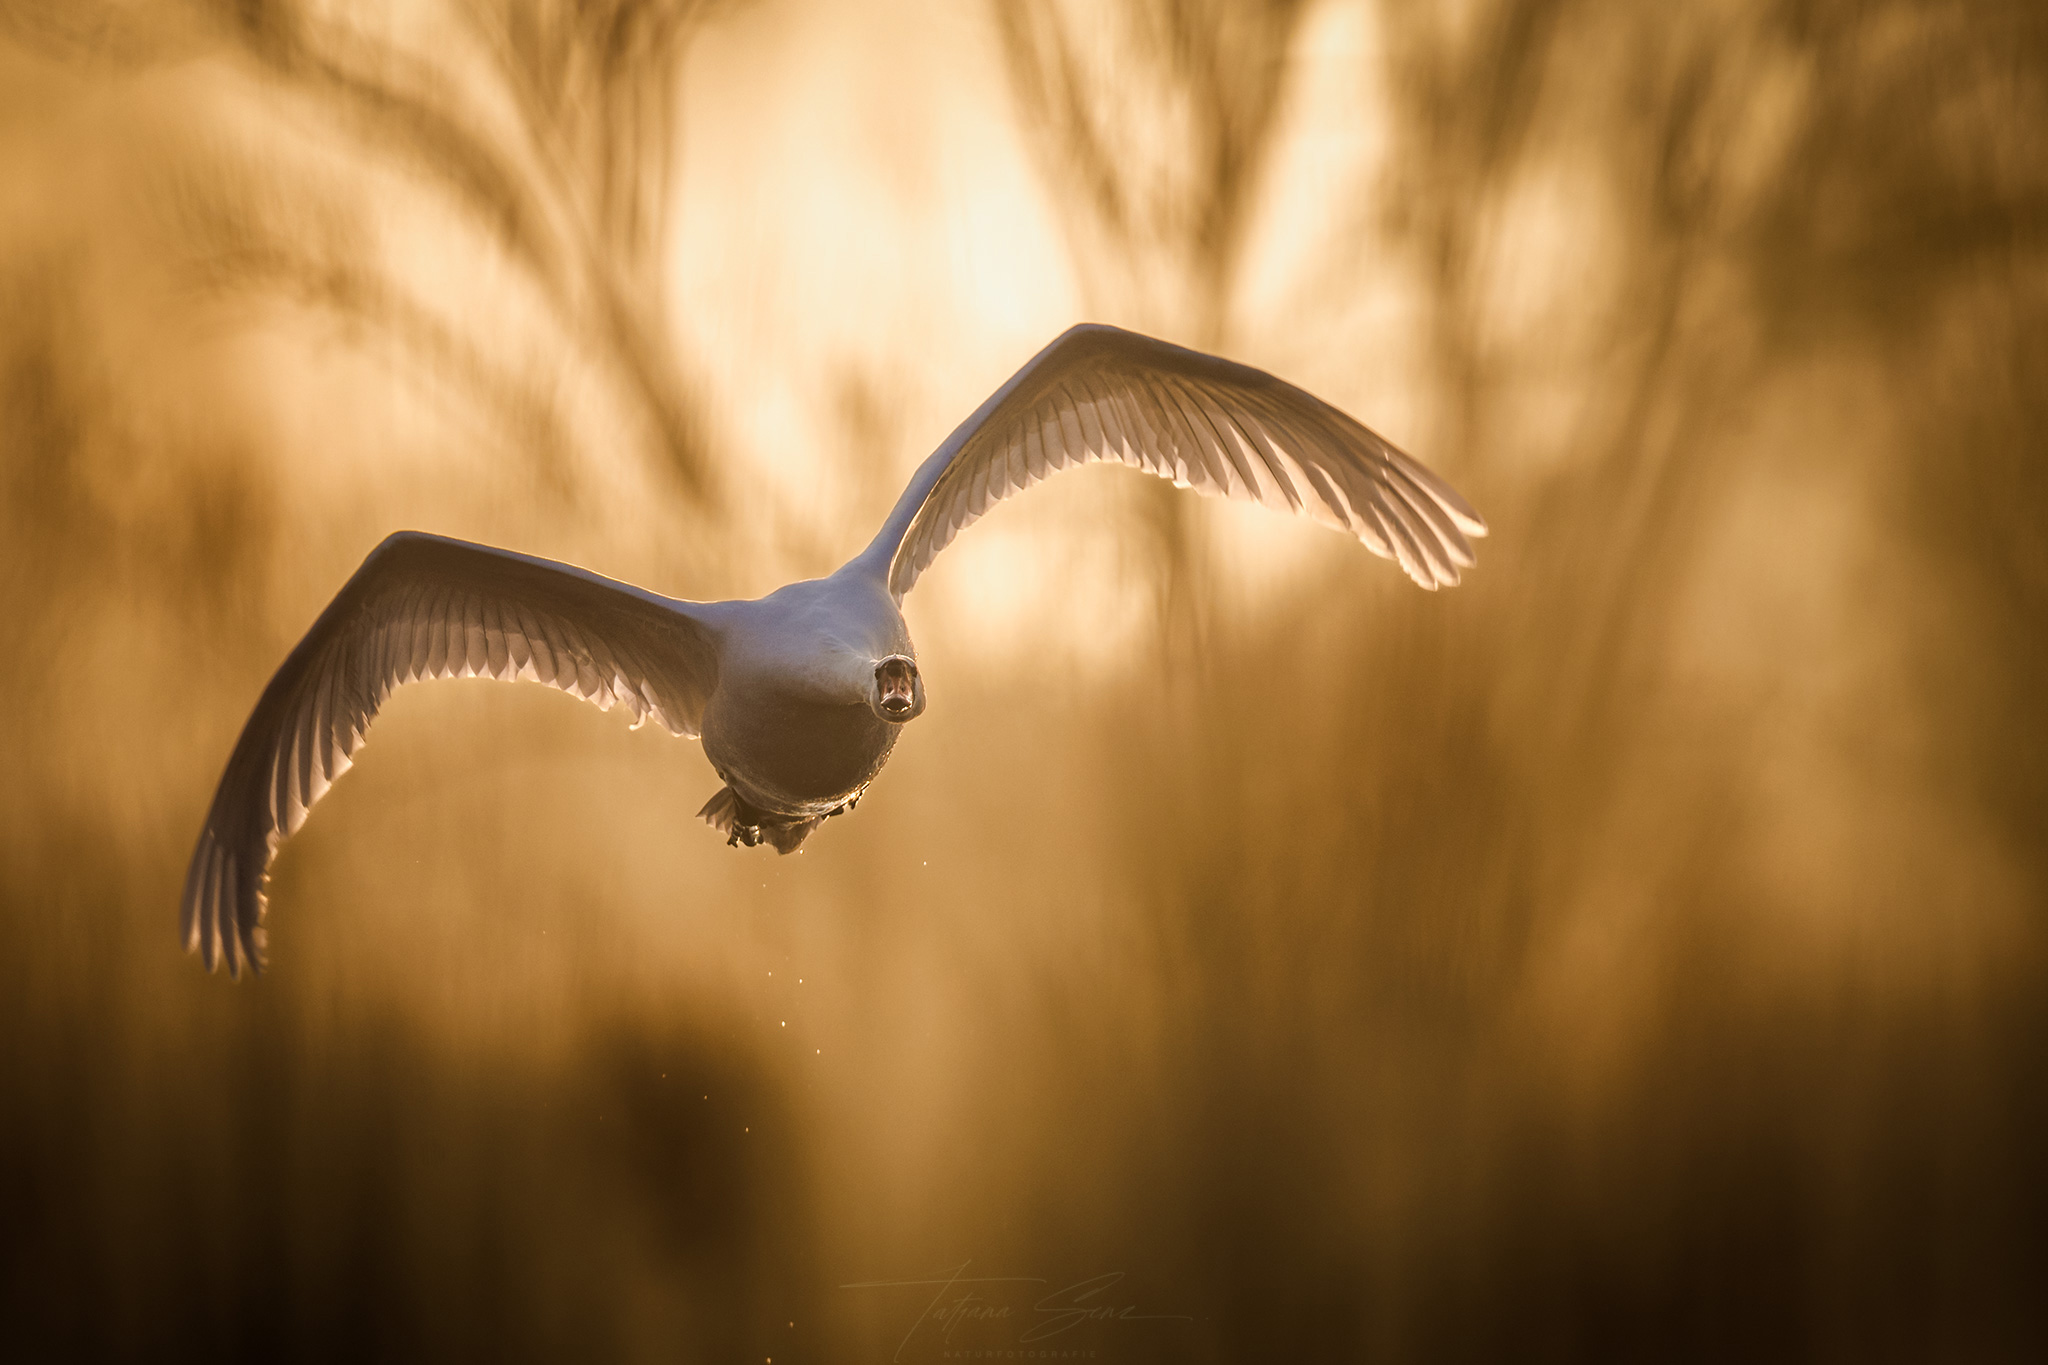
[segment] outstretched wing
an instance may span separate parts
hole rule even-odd
[[[335,778],[348,768],[376,712],[397,685],[419,679],[466,676],[537,680],[607,708],[622,704],[642,723],[651,718],[679,736],[695,736],[716,677],[716,653],[710,633],[682,604],[571,566],[441,537],[403,531],[376,547],[283,663],[260,698],[229,759],[191,862],[182,898],[181,931],[187,950],[200,950],[209,969],[223,956],[233,975],[245,960],[259,971],[264,961],[264,885],[270,860]]]
[[[1469,538],[1486,534],[1485,523],[1464,499],[1435,474],[1338,409],[1262,371],[1109,326],[1086,324],[1068,330],[1031,360],[977,411],[918,472],[868,555],[890,554],[888,585],[899,601],[943,547],[996,502],[1062,468],[1098,461],[1118,461],[1188,487],[1307,516],[1354,535],[1376,553],[1395,560],[1424,589],[1456,584],[1460,568],[1475,563]]]

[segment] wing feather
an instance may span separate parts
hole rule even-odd
[[[1136,467],[1168,478],[1184,489],[1193,486],[1184,462],[1176,461],[1173,456],[1171,443],[1164,440],[1141,394],[1131,389],[1115,393],[1115,402],[1128,431],[1136,436],[1136,452],[1140,458]]]
[[[1063,468],[1078,461],[1082,452],[1068,447],[1061,430],[1057,409],[1049,397],[1034,408],[1025,424],[1027,443],[1034,442],[1043,453],[1049,469]],[[999,499],[996,494],[998,484],[992,483],[989,506]],[[1004,494],[1015,490],[1003,489]],[[985,513],[987,508],[983,507],[980,512]]]
[[[968,502],[967,510],[972,517],[978,518],[992,501],[988,486],[993,462],[985,460],[978,464],[969,483]]]
[[[1267,506],[1294,511],[1292,500],[1273,472],[1252,447],[1250,440],[1226,409],[1208,393],[1184,386],[1189,401],[1206,420],[1236,472],[1241,476],[1253,499]]]
[[[1200,393],[1177,380],[1172,386],[1178,406],[1198,440],[1211,455],[1212,462],[1225,476],[1230,496],[1249,501],[1261,501],[1261,489],[1256,475],[1242,460],[1238,452],[1215,421],[1211,409],[1201,401]]]
[[[494,679],[504,679],[510,660],[507,633],[501,620],[498,604],[494,601],[483,602],[481,625],[488,676]]]
[[[1028,451],[1024,443],[1013,440],[1005,444],[1001,465],[1007,476],[1007,492],[1024,488],[1036,481],[1028,456]]]
[[[1229,495],[1228,476],[1215,466],[1167,386],[1167,376],[1159,375],[1145,377],[1144,392],[1150,403],[1149,414],[1158,420],[1162,452],[1168,452],[1198,491],[1210,492],[1223,496]]]
[[[1063,387],[1052,407],[1057,424],[1062,450],[1074,452],[1087,452],[1099,460],[1107,460],[1113,455],[1100,440],[1090,441],[1084,434],[1078,410],[1078,400]]]
[[[433,594],[425,624],[426,644],[424,679],[435,679],[444,676],[447,660],[449,641],[447,618],[453,593],[444,590]]]
[[[623,702],[640,723],[651,717],[678,735],[695,736],[716,677],[716,649],[710,628],[690,604],[660,597],[567,565],[418,533],[399,533],[378,546],[269,681],[229,759],[194,851],[181,900],[181,938],[208,963],[260,969],[264,961],[265,880],[271,858],[331,784],[350,768],[377,712],[395,688],[413,680],[467,675],[535,679],[607,708]]]
[[[1205,462],[1186,434],[1175,431],[1164,400],[1149,376],[1139,376],[1129,389],[1129,402],[1147,431],[1150,446],[1148,472],[1165,471],[1167,476],[1183,486],[1202,492],[1214,491]]]
[[[1092,385],[1082,378],[1077,383],[1069,386],[1069,393],[1078,386],[1081,396],[1074,401],[1075,417],[1078,427],[1078,440],[1083,447],[1103,451],[1106,459],[1121,459],[1120,443],[1111,440],[1103,427],[1098,409],[1098,398]]]
[[[1255,414],[1242,405],[1232,404],[1229,414],[1263,472],[1286,500],[1290,511],[1299,516],[1307,512],[1307,489],[1293,463],[1285,458],[1271,440]]]
[[[557,686],[558,666],[551,639],[535,618],[535,614],[523,603],[517,603],[517,607],[528,644],[534,679],[544,685]]]
[[[1462,567],[1472,566],[1475,560],[1469,541],[1444,508],[1408,477],[1404,471],[1397,469],[1389,484],[1397,496],[1425,523],[1440,554],[1453,564]]]

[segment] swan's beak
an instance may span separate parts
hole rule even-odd
[[[922,711],[924,698],[920,679],[914,662],[906,656],[896,655],[879,661],[875,668],[877,712],[883,719],[899,723],[913,718]]]

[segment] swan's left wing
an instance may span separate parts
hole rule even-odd
[[[1354,535],[1375,553],[1395,560],[1423,588],[1457,584],[1461,568],[1475,563],[1469,538],[1486,534],[1486,524],[1465,500],[1437,475],[1346,414],[1266,372],[1112,327],[1085,323],[1064,333],[1013,376],[919,470],[865,558],[888,554],[888,587],[899,601],[943,547],[996,502],[1062,468],[1099,461],[1120,462],[1191,488],[1309,517]]]

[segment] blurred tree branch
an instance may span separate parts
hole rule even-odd
[[[1111,278],[1140,279],[1162,259],[1170,270],[1159,296],[1139,299],[1138,307],[1199,346],[1220,347],[1229,331],[1228,302],[1288,75],[1285,57],[1306,6],[1303,0],[1124,0],[1114,5],[1075,5],[1056,0],[995,4],[991,6],[1022,124],[1052,190],[1093,295],[1115,292]]]
[[[991,7],[1021,124],[1065,228],[1091,316],[1113,318],[1212,352],[1230,350],[1232,295],[1288,75],[1285,57],[1306,6],[1303,0],[1121,0],[1114,4],[995,0]],[[1167,487],[1144,487],[1137,493],[1158,551],[1161,642],[1177,656],[1175,674],[1201,665],[1208,595],[1191,541],[1191,524],[1203,511]]]
[[[708,462],[686,402],[663,315],[660,271],[681,67],[690,37],[709,6],[694,0],[618,0],[590,5],[567,0],[463,0],[452,8],[458,31],[466,30],[497,89],[470,93],[444,51],[427,58],[298,0],[236,0],[220,6],[230,29],[266,67],[330,103],[358,136],[409,162],[441,186],[529,272],[566,332],[608,365],[642,409],[660,455],[691,495],[707,493]]]
[[[575,353],[608,376],[643,425],[649,461],[695,500],[711,496],[711,471],[666,318],[663,273],[683,65],[690,41],[721,0],[442,0],[429,6],[339,8],[298,0],[192,0],[188,6],[138,13],[114,4],[19,4],[4,13],[6,30],[41,49],[85,61],[138,63],[228,40],[287,90],[328,111],[324,125],[434,190],[522,273]],[[540,419],[547,400],[533,393],[522,399],[493,317],[448,319],[384,269],[361,240],[338,250],[331,234],[310,248],[276,204],[266,216],[258,189],[289,168],[267,165],[187,178],[176,189],[184,227],[219,229],[195,242],[202,281],[215,290],[249,288],[329,309],[378,329],[510,437],[558,456],[557,443],[598,440],[557,419]],[[298,185],[289,217],[319,191]],[[329,204],[322,212],[347,217],[363,206]],[[212,210],[195,207],[209,191],[224,197]]]

